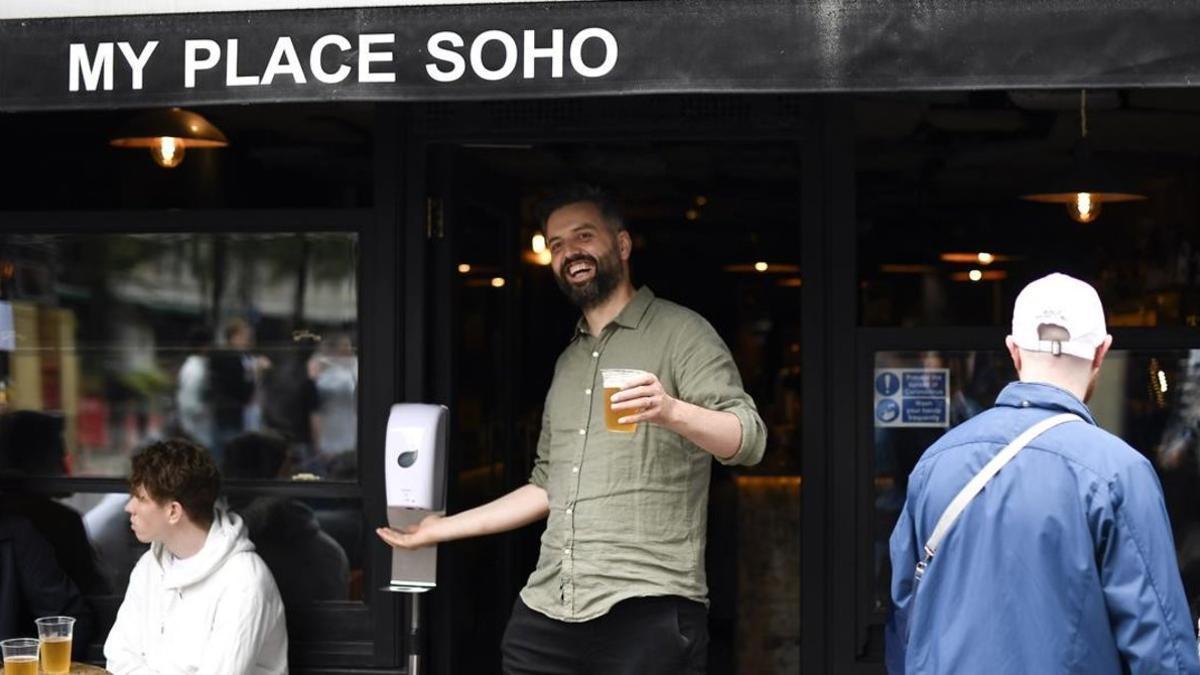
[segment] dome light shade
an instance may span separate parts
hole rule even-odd
[[[215,148],[228,146],[228,139],[220,130],[199,114],[179,108],[166,109],[149,111],[131,119],[110,142],[112,146],[122,148],[148,148],[155,162],[165,168],[173,168],[182,162],[186,148]]]
[[[1086,93],[1082,90],[1080,98],[1080,139],[1073,150],[1071,166],[1068,171],[1047,181],[1038,192],[1021,195],[1021,199],[1035,202],[1063,204],[1073,220],[1079,223],[1092,223],[1099,215],[1103,204],[1145,200],[1145,196],[1126,189],[1130,182],[1116,178],[1116,170],[1107,166],[1102,162],[1092,157],[1087,138]]]

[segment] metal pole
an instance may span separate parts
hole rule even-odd
[[[409,648],[408,667],[408,675],[422,675],[422,656],[424,645],[420,607],[421,593],[410,593],[408,643]]]

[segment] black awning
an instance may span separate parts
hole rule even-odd
[[[0,21],[0,111],[329,100],[466,100],[652,93],[889,91],[976,88],[1190,86],[1200,73],[1200,4],[1165,0],[840,0],[660,0],[652,1],[438,6]]]

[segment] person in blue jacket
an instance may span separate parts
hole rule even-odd
[[[993,407],[948,432],[925,452],[910,475],[904,508],[890,538],[893,612],[888,625],[888,666],[891,673],[1046,673],[1102,675],[1110,673],[1200,673],[1195,634],[1179,571],[1162,490],[1150,461],[1121,440],[1098,427],[1086,404],[1111,343],[1100,299],[1091,285],[1065,275],[1055,273],[1026,285],[1016,300],[1007,346],[1020,379],[1003,389]],[[952,526],[917,584],[913,574],[937,521],[956,494],[1004,446],[1039,421],[1066,411],[1084,420],[1058,425],[1036,438],[987,483]]]

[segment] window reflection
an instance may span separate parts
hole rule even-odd
[[[287,442],[290,472],[343,480],[356,477],[357,417],[357,239],[352,233],[186,234],[0,235],[0,467],[38,475],[124,476],[131,453],[145,444],[169,435],[188,436],[211,450],[221,466],[229,441],[246,432],[272,431]]]
[[[1172,526],[1182,576],[1194,617],[1200,614],[1200,350],[1113,350],[1108,356],[1088,405],[1100,426],[1123,439],[1152,462],[1159,477]],[[945,431],[941,429],[879,428],[874,429],[874,610],[881,613],[888,607],[891,572],[888,557],[888,539],[903,504],[908,475],[924,450]],[[881,352],[875,355],[876,368],[911,367],[946,367],[950,369],[951,427],[990,407],[1001,389],[1016,377],[1006,351]]]

